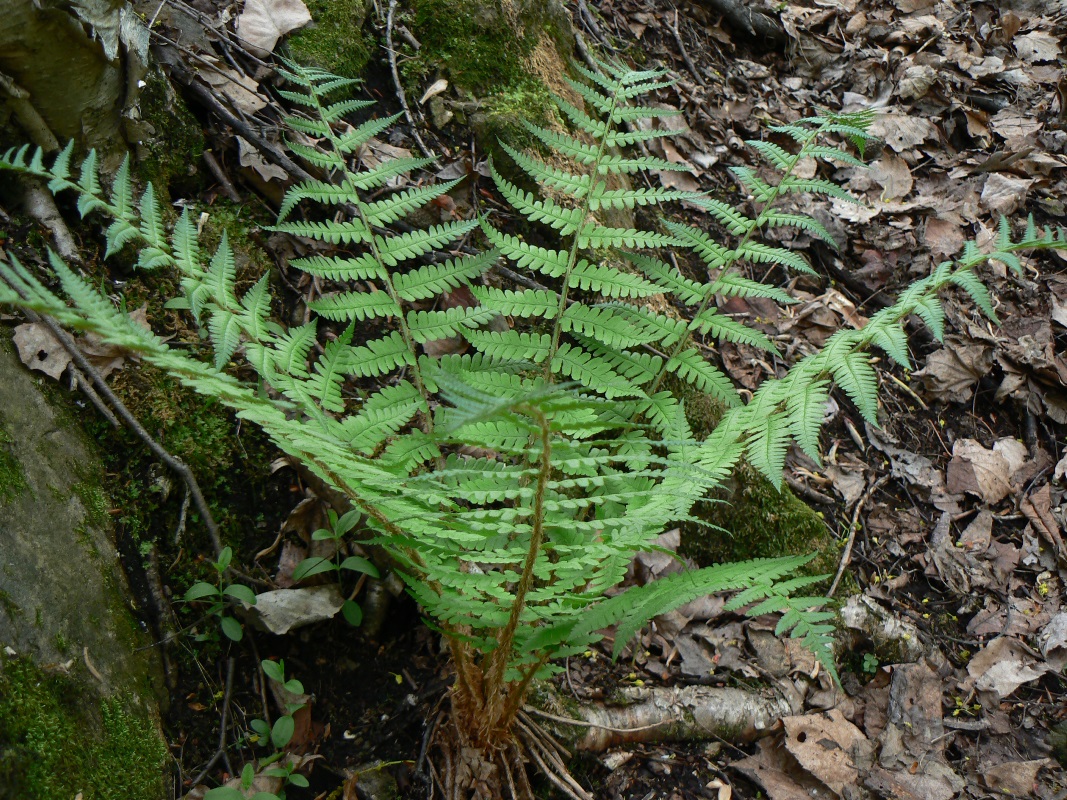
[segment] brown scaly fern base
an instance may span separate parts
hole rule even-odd
[[[437,792],[446,800],[534,800],[535,795],[526,770],[531,767],[546,778],[565,796],[573,800],[595,800],[572,776],[567,766],[572,754],[524,712],[518,712],[510,729],[500,728],[479,743],[470,736],[470,732],[485,727],[477,723],[468,725],[458,718],[455,709],[450,706],[439,711],[433,722],[430,743],[431,800],[437,797]]]

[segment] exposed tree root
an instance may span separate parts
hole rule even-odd
[[[622,691],[624,705],[583,705],[574,710],[573,703],[560,703],[560,707],[570,706],[578,717],[569,717],[533,709],[529,711],[548,721],[553,735],[566,746],[576,750],[599,752],[624,744],[671,740],[676,741],[721,738],[736,743],[753,741],[766,733],[781,718],[795,712],[783,697],[765,696],[740,689],[697,686],[671,688],[633,688]]]
[[[575,707],[573,702],[552,697],[550,687],[544,686],[550,693],[545,706],[567,709],[574,717],[528,707],[517,715],[511,731],[483,747],[475,746],[450,709],[441,711],[432,724],[430,773],[434,788],[431,798],[439,791],[445,800],[534,800],[526,768],[532,767],[570,800],[593,800],[593,796],[576,781],[567,767],[574,751],[601,752],[619,745],[658,741],[686,741],[719,738],[735,743],[752,742],[767,732],[779,719],[796,712],[786,699],[733,688],[691,686],[672,688],[635,688],[622,691],[621,705],[592,704]]]

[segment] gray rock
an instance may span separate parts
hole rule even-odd
[[[126,604],[128,591],[112,538],[108,502],[101,485],[102,470],[80,428],[62,403],[49,401],[36,378],[19,363],[5,331],[0,331],[0,763],[6,746],[25,749],[19,742],[4,742],[5,730],[19,729],[13,720],[4,718],[4,681],[11,688],[26,678],[27,669],[36,670],[51,683],[63,682],[62,701],[56,705],[71,714],[64,724],[85,726],[83,742],[101,741],[110,735],[107,722],[121,714],[124,730],[135,729],[147,752],[166,754],[159,728],[157,692],[165,696],[161,669],[150,638],[139,629]],[[33,790],[19,798],[36,800]],[[7,714],[15,716],[18,708],[7,706]]]

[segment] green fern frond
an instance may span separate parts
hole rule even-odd
[[[698,350],[691,348],[678,351],[666,364],[664,369],[691,383],[701,391],[716,397],[728,406],[739,405],[740,399],[736,390],[728,379],[721,371],[705,360]]]
[[[394,274],[392,278],[394,289],[399,297],[408,301],[424,300],[455,289],[472,281],[491,268],[500,256],[494,249],[471,256],[465,256],[447,260],[441,263],[426,265],[405,273]]]
[[[325,295],[308,303],[308,307],[317,314],[327,319],[344,322],[381,318],[388,319],[399,315],[401,311],[397,303],[385,292],[380,291],[370,292],[351,291]]]
[[[574,266],[568,278],[568,287],[579,288],[585,291],[593,291],[612,298],[637,298],[651,296],[662,293],[663,288],[635,274],[623,272],[607,264],[593,264],[583,259]]]

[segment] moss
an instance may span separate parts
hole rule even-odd
[[[18,605],[12,598],[8,592],[0,589],[0,608],[9,618],[13,620],[15,616],[22,613],[21,609]]]
[[[527,26],[527,32],[515,34],[499,4],[490,0],[415,0],[410,4],[412,9],[411,30],[421,45],[420,50],[409,53],[402,66],[405,81],[414,89],[441,70],[445,70],[455,86],[479,96],[509,88],[520,83],[524,75],[523,61],[536,47],[538,30],[533,26]]]
[[[308,0],[307,5],[313,20],[312,24],[292,35],[288,40],[289,53],[300,63],[321,68],[345,77],[357,78],[362,76],[374,50],[373,38],[363,32],[363,25],[366,15],[366,3],[362,0]]]
[[[682,526],[681,551],[704,565],[753,558],[816,553],[816,557],[804,570],[810,574],[832,572],[837,563],[837,543],[820,514],[798,499],[786,485],[779,490],[760,473],[742,461],[727,484],[707,502],[698,505],[693,513],[706,523],[724,529],[720,532],[691,522]],[[717,401],[690,388],[676,383],[673,387],[684,399],[688,419],[695,435],[702,440],[711,432],[721,417],[722,407]]]
[[[72,485],[71,490],[81,501],[86,513],[85,519],[88,524],[97,527],[106,527],[109,523],[109,505],[107,497],[99,485],[89,482],[80,482]]]
[[[24,659],[0,654],[0,775],[0,800],[50,800],[75,797],[80,791],[83,800],[155,800],[164,797],[163,770],[167,754],[154,722],[125,699],[116,697],[99,700],[70,677],[45,672]]]
[[[0,416],[0,506],[19,495],[28,488],[25,475],[17,459],[10,452],[7,446],[12,440],[5,430]]]
[[[176,193],[171,184],[189,177],[195,171],[192,166],[198,163],[205,148],[203,127],[191,113],[160,70],[156,67],[146,74],[139,96],[140,124],[136,171],[142,181],[152,183],[165,199]]]

